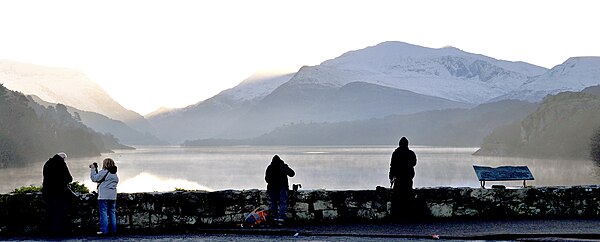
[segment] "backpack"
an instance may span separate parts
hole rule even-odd
[[[262,210],[259,209],[261,208],[256,208],[246,216],[244,221],[241,226],[242,227],[246,226],[251,227],[257,226],[264,222],[266,222],[267,218],[268,215],[266,211]]]

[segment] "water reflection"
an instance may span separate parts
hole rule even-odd
[[[290,183],[301,183],[304,189],[373,189],[377,186],[389,187],[388,174],[391,154],[396,147],[392,146],[317,146],[309,147],[277,146],[237,146],[233,147],[139,147],[135,150],[118,150],[112,154],[106,154],[101,157],[69,158],[67,162],[75,181],[82,181],[94,191],[96,186],[89,179],[89,164],[95,161],[100,163],[106,156],[116,160],[121,181],[118,188],[120,192],[163,191],[174,190],[175,187],[193,190],[256,189],[265,189],[264,172],[273,155],[277,154],[296,171],[297,176],[289,179]],[[471,155],[477,148],[415,147],[411,147],[418,156],[415,181],[415,187],[436,187],[441,186],[464,187],[478,187],[479,183],[472,167],[473,163],[487,166],[524,165],[529,167],[535,177],[535,181],[527,181],[528,185],[543,186],[600,184],[599,168],[591,161],[582,161],[493,157],[480,157]],[[43,160],[22,168],[0,169],[0,193],[7,193],[18,187],[32,185],[41,185]],[[506,185],[518,185],[523,182],[506,183]]]
[[[121,179],[118,185],[118,192],[123,193],[146,192],[154,192],[173,191],[177,188],[188,190],[197,190],[212,191],[214,190],[192,181],[181,179],[163,177],[144,172],[133,177],[125,179]],[[95,190],[97,184],[88,179],[83,183],[91,190]]]

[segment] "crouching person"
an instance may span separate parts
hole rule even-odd
[[[272,159],[272,161],[266,170],[265,179],[267,183],[267,191],[269,196],[270,208],[269,216],[276,225],[282,226],[286,217],[288,193],[289,188],[288,183],[288,176],[293,177],[296,173],[276,155]]]
[[[97,183],[99,212],[100,218],[100,230],[99,235],[114,234],[117,230],[116,206],[117,192],[117,185],[119,181],[117,174],[117,168],[114,161],[110,158],[103,159],[102,170],[98,171],[96,162],[90,166],[91,170],[90,174],[91,180]]]

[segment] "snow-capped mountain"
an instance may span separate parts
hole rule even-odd
[[[247,78],[235,87],[225,90],[211,98],[190,106],[183,108],[160,113],[147,117],[151,124],[155,127],[158,136],[171,142],[178,143],[186,140],[196,139],[200,137],[205,138],[217,136],[221,134],[234,122],[247,113],[250,109],[282,84],[290,80],[293,75],[289,73],[269,72],[260,72]]]
[[[156,110],[147,114],[144,115],[145,118],[148,119],[152,117],[167,113],[171,111],[176,110],[176,108],[161,107]]]
[[[122,121],[134,128],[141,131],[146,132],[151,130],[149,123],[140,115],[135,112],[126,109],[114,100],[97,84],[89,79],[81,72],[71,69],[47,67],[4,60],[0,60],[0,83],[3,83],[7,88],[21,92],[27,95],[35,95],[48,102],[55,103],[60,103],[82,110],[100,113],[114,119]]]
[[[588,87],[600,84],[600,57],[572,57],[563,63],[554,67],[546,73],[533,78],[521,86],[516,90],[512,92],[495,99],[515,99],[526,100],[532,102],[539,102],[545,97],[550,94],[555,94],[566,91],[580,91]]]
[[[243,81],[238,85],[233,88],[224,91],[219,94],[226,97],[231,100],[240,102],[249,101],[258,101],[268,95],[279,86],[288,81],[293,77],[294,73],[259,72],[251,76]]]
[[[359,50],[348,52],[337,58],[323,62],[320,66],[302,68],[289,84],[303,85],[311,83],[331,87],[339,87],[352,82],[360,81],[400,89],[407,90],[426,95],[434,96],[456,101],[470,103],[483,103],[491,99],[513,91],[518,87],[527,82],[531,77],[543,74],[548,69],[522,62],[513,62],[498,60],[481,55],[468,53],[452,47],[436,49],[423,47],[400,42],[385,42],[378,45]]]

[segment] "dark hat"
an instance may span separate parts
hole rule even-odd
[[[406,137],[402,137],[399,142],[399,146],[408,146],[409,143],[407,138]]]
[[[276,155],[272,158],[272,162],[275,162],[282,161],[278,155]]]

